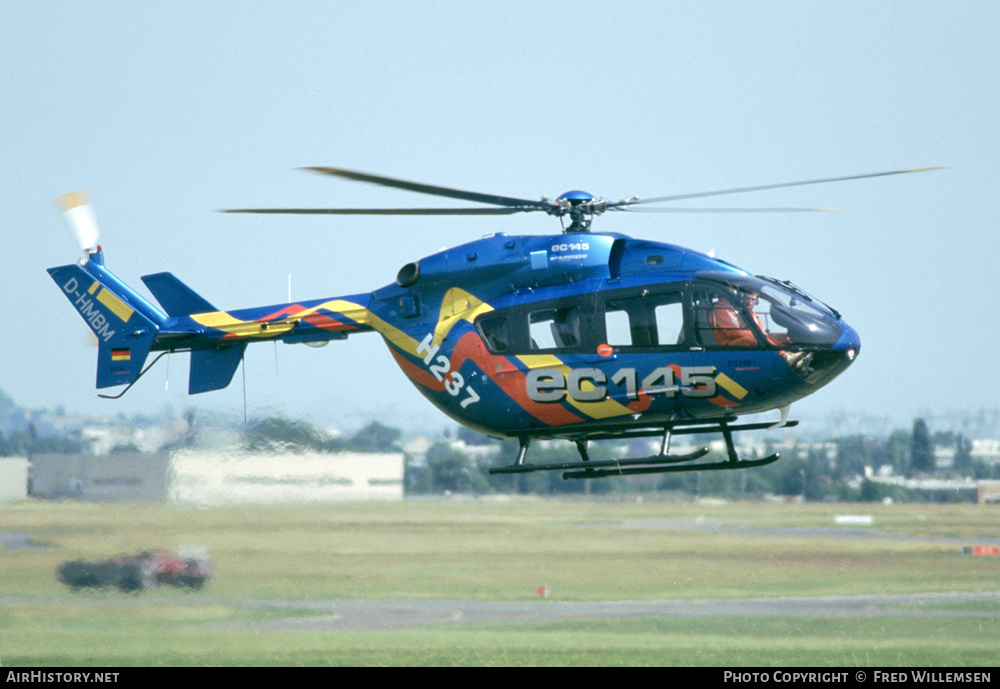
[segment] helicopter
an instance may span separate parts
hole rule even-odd
[[[93,210],[82,191],[64,195],[59,201],[84,253],[78,262],[47,270],[98,339],[97,389],[126,385],[119,398],[166,353],[190,352],[189,395],[228,387],[250,343],[271,341],[318,346],[366,332],[377,332],[410,382],[441,411],[459,423],[491,437],[517,440],[520,448],[512,464],[489,469],[494,475],[560,470],[566,479],[759,467],[779,460],[778,453],[754,460],[739,457],[733,433],[795,426],[788,417],[791,404],[819,390],[848,368],[860,353],[860,337],[838,311],[787,281],[752,274],[716,257],[676,245],[591,230],[595,219],[607,211],[691,211],[646,205],[696,198],[902,174],[932,169],[920,168],[641,199],[635,196],[613,202],[578,189],[538,201],[460,190],[338,168],[304,168],[323,175],[486,205],[454,208],[254,208],[223,211],[230,213],[367,215],[505,215],[538,211],[560,219],[562,233],[536,236],[511,236],[500,232],[406,263],[392,283],[371,292],[228,311],[219,310],[169,271],[141,277],[158,307],[116,277],[106,266]],[[660,452],[649,457],[594,461],[587,452],[591,440],[660,438]],[[580,461],[542,464],[526,461],[530,443],[544,438],[575,442]],[[720,434],[726,443],[725,459],[712,462],[707,446],[676,455],[669,450],[673,435]],[[740,423],[739,416],[779,410],[779,421]],[[826,209],[778,208],[725,210],[805,211]]]

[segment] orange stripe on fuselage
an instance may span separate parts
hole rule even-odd
[[[653,400],[652,396],[640,389],[638,392],[638,399],[631,402],[626,405],[629,410],[634,413],[642,413],[649,409]]]
[[[332,332],[337,332],[358,329],[353,325],[349,325],[335,319],[328,315],[305,308],[298,304],[291,304],[275,312],[245,323],[253,324],[269,323],[275,319],[284,317],[295,318],[304,312],[308,312],[301,320],[315,327]],[[287,321],[283,321],[272,325],[281,329],[267,334],[282,333],[294,328],[295,324]],[[225,335],[220,339],[243,339],[247,337],[247,333],[237,332]],[[254,333],[259,335],[264,333]]]
[[[468,359],[479,368],[518,405],[530,415],[549,426],[559,426],[582,422],[584,419],[574,414],[558,404],[544,404],[533,401],[527,395],[525,374],[517,369],[506,357],[487,354],[481,339],[474,331],[466,334],[458,341],[450,359],[450,369],[457,372]],[[439,380],[422,367],[412,362],[394,347],[390,346],[390,352],[404,373],[417,384],[434,392],[444,392],[445,382]]]
[[[476,332],[469,332],[462,336],[455,348],[452,358],[452,368],[457,370],[467,359],[472,359],[474,363],[516,403],[533,417],[551,426],[559,426],[581,422],[585,420],[558,404],[554,403],[545,404],[533,401],[527,396],[526,375],[515,367],[506,357],[488,354],[482,340]]]
[[[389,350],[399,366],[408,377],[418,384],[435,392],[440,392],[444,391],[444,381],[439,381],[431,374],[426,370],[410,362],[402,353],[398,352],[395,348],[390,346]]]

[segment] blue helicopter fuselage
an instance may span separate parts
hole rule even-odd
[[[196,394],[228,386],[248,343],[272,340],[316,345],[371,330],[380,333],[400,368],[419,391],[447,415],[476,430],[496,437],[558,437],[578,439],[689,422],[708,422],[785,407],[829,382],[852,362],[860,349],[858,334],[833,310],[789,283],[753,276],[724,261],[682,247],[611,234],[578,233],[549,236],[489,236],[404,265],[394,283],[369,293],[229,311],[218,310],[169,272],[142,278],[163,309],[157,308],[106,270],[100,247],[78,263],[49,269],[51,276],[98,337],[98,388],[130,384],[138,380],[149,352],[191,351],[189,391]]]
[[[685,248],[613,234],[514,236],[498,234],[435,254],[403,267],[396,283],[373,292],[368,306],[397,362],[416,387],[442,411],[464,424],[493,436],[578,437],[687,419],[709,420],[781,408],[816,391],[845,369],[861,348],[857,333],[834,311],[789,284],[755,277],[725,262]],[[747,294],[757,297],[759,313],[743,303]]]

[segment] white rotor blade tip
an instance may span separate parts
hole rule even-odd
[[[81,249],[87,251],[96,249],[99,235],[95,214],[84,191],[78,190],[60,196],[57,201],[63,212],[65,218],[77,240]]]

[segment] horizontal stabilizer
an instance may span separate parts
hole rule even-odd
[[[196,349],[191,351],[191,357],[189,379],[189,394],[194,394],[212,391],[227,387],[231,381],[243,357],[246,345],[242,343],[219,349]]]
[[[194,314],[213,312],[219,311],[215,307],[171,273],[166,272],[144,276],[141,278],[147,287],[168,314],[173,317],[182,317]]]

